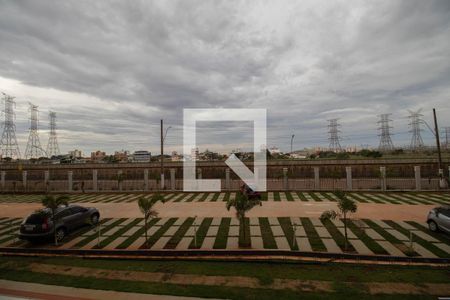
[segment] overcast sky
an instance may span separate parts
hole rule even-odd
[[[78,147],[86,153],[99,149],[109,152],[122,149],[159,151],[159,119],[164,119],[167,126],[171,126],[167,136],[167,153],[175,149],[181,153],[183,108],[266,108],[268,117],[268,146],[277,146],[286,151],[290,150],[290,136],[295,133],[294,149],[327,144],[327,119],[340,118],[343,145],[366,145],[378,147],[377,114],[392,113],[394,145],[409,145],[408,110],[423,109],[424,120],[432,124],[432,107],[437,108],[440,126],[450,126],[450,1],[316,1],[41,1],[0,1],[0,90],[16,97],[17,134],[22,154],[24,152],[28,134],[28,100],[38,105],[40,110],[41,143],[46,146],[48,138],[48,110],[57,111],[59,144],[63,153]],[[205,123],[196,135],[201,148],[221,151],[248,147],[253,141],[251,123]],[[424,126],[423,137],[427,144],[433,143],[431,132]]]

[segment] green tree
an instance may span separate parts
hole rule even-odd
[[[334,193],[338,199],[337,205],[340,212],[333,211],[335,210],[330,210],[323,212],[320,218],[322,221],[326,220],[335,219],[342,215],[343,218],[345,238],[345,249],[346,251],[348,246],[347,223],[347,216],[349,213],[353,213],[357,211],[357,206],[355,202],[347,197],[343,191],[336,191]]]
[[[236,216],[239,220],[240,232],[240,237],[242,237],[242,241],[239,237],[239,247],[247,247],[251,246],[251,242],[246,232],[246,220],[245,216],[247,211],[248,211],[257,205],[262,205],[261,200],[257,199],[249,199],[247,195],[246,195],[239,191],[234,199],[229,199],[226,205],[227,210],[230,210],[231,207],[234,207],[236,211]]]
[[[53,232],[55,243],[56,246],[58,243],[58,239],[56,233],[56,226],[55,213],[57,208],[62,205],[68,205],[69,197],[65,195],[55,197],[55,196],[50,195],[46,195],[41,201],[42,205],[47,208],[51,210],[51,216],[53,224]]]
[[[151,198],[140,197],[138,200],[138,205],[140,210],[144,215],[145,240],[145,244],[148,245],[148,238],[147,234],[148,226],[148,219],[151,218],[157,217],[158,213],[158,212],[153,209],[153,207],[156,203],[160,201],[164,203],[164,198],[162,195],[158,194],[154,194]]]

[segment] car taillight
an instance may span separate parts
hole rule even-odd
[[[42,225],[42,229],[46,230],[47,228],[48,230],[48,218],[45,218],[43,224]]]

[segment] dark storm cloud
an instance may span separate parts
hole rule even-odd
[[[376,115],[392,111],[395,130],[399,133],[393,140],[398,144],[408,143],[406,109],[426,108],[426,118],[430,117],[430,107],[437,107],[442,120],[449,120],[450,110],[448,103],[450,66],[450,6],[448,0],[436,1],[346,1],[330,2],[322,1],[282,2],[264,1],[248,2],[208,1],[0,1],[0,77],[21,81],[26,86],[48,89],[49,100],[0,86],[0,90],[42,100],[39,107],[54,106],[59,110],[60,124],[66,139],[65,149],[81,145],[87,149],[157,148],[160,118],[173,127],[168,138],[174,147],[181,142],[182,108],[244,107],[268,108],[268,145],[277,145],[288,151],[291,134],[295,134],[296,147],[327,144],[327,119],[341,117],[344,145],[377,144]],[[210,125],[219,130],[224,142],[233,143],[231,133],[239,130],[239,126],[227,128]],[[75,96],[59,100],[50,96],[55,90],[66,91]],[[17,129],[26,130],[25,121]]]

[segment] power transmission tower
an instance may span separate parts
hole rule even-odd
[[[5,119],[4,120],[4,127],[0,143],[1,147],[1,153],[3,158],[9,157],[15,159],[20,159],[21,154],[19,148],[16,137],[15,130],[16,128],[14,123],[15,119],[15,115],[14,111],[15,105],[14,97],[8,95],[2,92],[3,96],[4,107],[3,111]]]
[[[381,126],[377,128],[382,132],[378,135],[380,136],[379,151],[390,151],[394,150],[394,146],[392,141],[391,138],[390,129],[394,127],[390,126],[390,122],[393,121],[388,117],[392,114],[380,114],[380,119],[377,123]]]
[[[330,134],[329,139],[329,150],[335,152],[341,152],[342,150],[340,143],[340,138],[339,134],[340,132],[339,127],[341,126],[337,121],[340,119],[330,119],[329,121],[328,119],[329,124],[328,126],[329,130],[328,133]]]
[[[44,153],[39,140],[38,129],[38,106],[35,105],[29,102],[30,118],[30,132],[25,153],[25,158],[29,159],[32,158],[38,158],[46,155]]]
[[[446,127],[444,128],[445,132],[445,139],[444,148],[446,149],[450,149],[450,127]]]
[[[50,126],[50,131],[49,138],[46,151],[48,157],[56,156],[60,154],[59,146],[58,144],[56,130],[56,112],[51,111],[49,112]]]
[[[422,109],[421,109],[416,112],[410,111],[410,117],[409,115],[410,122],[409,124],[411,128],[410,132],[412,133],[411,143],[410,144],[410,148],[413,150],[420,150],[424,148],[423,138],[422,140],[421,133],[422,129],[420,128],[420,124],[424,122],[420,119],[423,115],[420,113]]]

